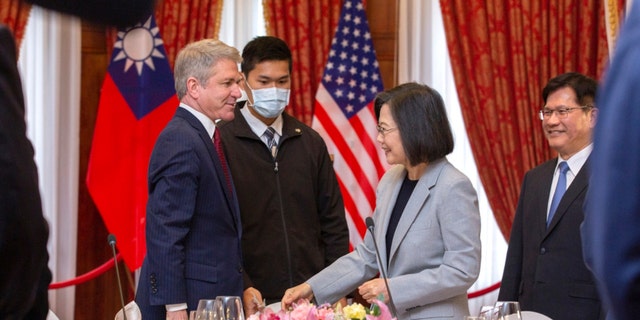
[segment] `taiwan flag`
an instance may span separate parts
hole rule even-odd
[[[145,215],[148,196],[147,173],[150,155],[157,137],[173,115],[179,103],[175,93],[173,76],[166,56],[166,52],[155,20],[152,15],[148,20],[125,30],[119,30],[118,36],[102,87],[87,174],[87,186],[109,232],[116,236],[118,248],[129,268],[135,270],[141,266],[146,251],[145,240]]]

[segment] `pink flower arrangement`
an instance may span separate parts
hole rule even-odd
[[[391,314],[387,306],[381,301],[372,304],[370,308],[366,308],[362,305],[358,303],[351,304],[343,308],[338,304],[334,310],[329,303],[317,306],[305,299],[302,299],[293,304],[293,308],[288,311],[281,310],[276,313],[271,309],[267,307],[262,312],[254,314],[248,317],[247,320],[396,320]]]

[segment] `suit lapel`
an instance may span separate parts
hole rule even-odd
[[[193,115],[188,111],[183,108],[179,107],[176,112],[178,116],[186,120],[196,131],[206,148],[216,166],[216,169],[220,169],[218,171],[222,173],[222,168],[218,158],[213,144],[212,137],[209,137],[207,131],[199,120]],[[222,178],[221,183],[226,184]]]
[[[179,107],[177,110],[177,115],[183,118],[197,131],[200,138],[211,158],[217,174],[216,173],[220,187],[224,194],[228,206],[231,210],[236,228],[240,230],[239,209],[235,195],[236,194],[231,194],[227,187],[223,169],[213,143],[212,137],[209,136],[206,130],[200,121],[188,111]],[[232,188],[235,188],[232,181],[231,180]]]
[[[571,204],[575,201],[578,196],[584,192],[585,192],[588,185],[588,170],[589,160],[587,160],[580,170],[571,184],[563,196],[558,206],[556,213],[547,229],[547,233],[551,232],[558,223],[566,213]]]
[[[553,177],[557,162],[557,157],[555,160],[546,162],[543,168],[541,168],[542,172],[538,177],[532,177],[532,179],[536,179],[531,183],[538,189],[535,196],[541,200],[535,202],[538,207],[532,209],[532,211],[535,215],[532,227],[532,231],[535,230],[537,239],[542,239],[548,231],[546,222],[547,218],[547,211]]]
[[[404,178],[407,172],[403,170],[397,172],[386,185],[389,185],[392,190],[388,192],[384,192],[376,202],[376,211],[379,216],[375,217],[376,226],[374,230],[374,235],[378,244],[380,247],[380,255],[381,261],[388,261],[386,249],[386,234],[391,214]],[[392,167],[386,174],[391,174],[395,173],[395,167]]]
[[[407,204],[404,209],[395,231],[388,261],[391,262],[395,253],[418,215],[421,211],[430,195],[430,191],[436,184],[439,176],[447,162],[444,158],[432,163],[428,166],[426,171],[420,179],[411,195]]]

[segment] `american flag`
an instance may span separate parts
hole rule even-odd
[[[379,68],[362,0],[348,0],[344,2],[336,32],[333,38],[328,60],[316,97],[312,127],[322,135],[334,160],[334,167],[344,200],[347,221],[349,226],[351,246],[355,246],[361,242],[366,231],[365,218],[371,216],[375,206],[375,189],[381,176],[387,168],[384,156],[376,141],[376,120],[373,108],[373,100],[378,92],[383,90],[383,85],[380,77]]]

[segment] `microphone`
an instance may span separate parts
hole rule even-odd
[[[119,273],[118,262],[116,253],[115,249],[116,239],[115,235],[109,233],[108,238],[108,243],[111,247],[115,264],[117,278],[120,298],[122,307],[123,319],[127,320],[125,308],[123,289],[122,289],[120,276]]]
[[[374,222],[371,217],[367,217],[365,220],[366,225],[372,237],[375,249],[379,267],[379,270],[382,275],[384,282],[386,288],[389,296],[389,304],[390,310],[393,316],[393,317],[397,319],[397,313],[393,301],[388,283],[387,276],[383,262],[382,262],[376,239],[374,233]]]

